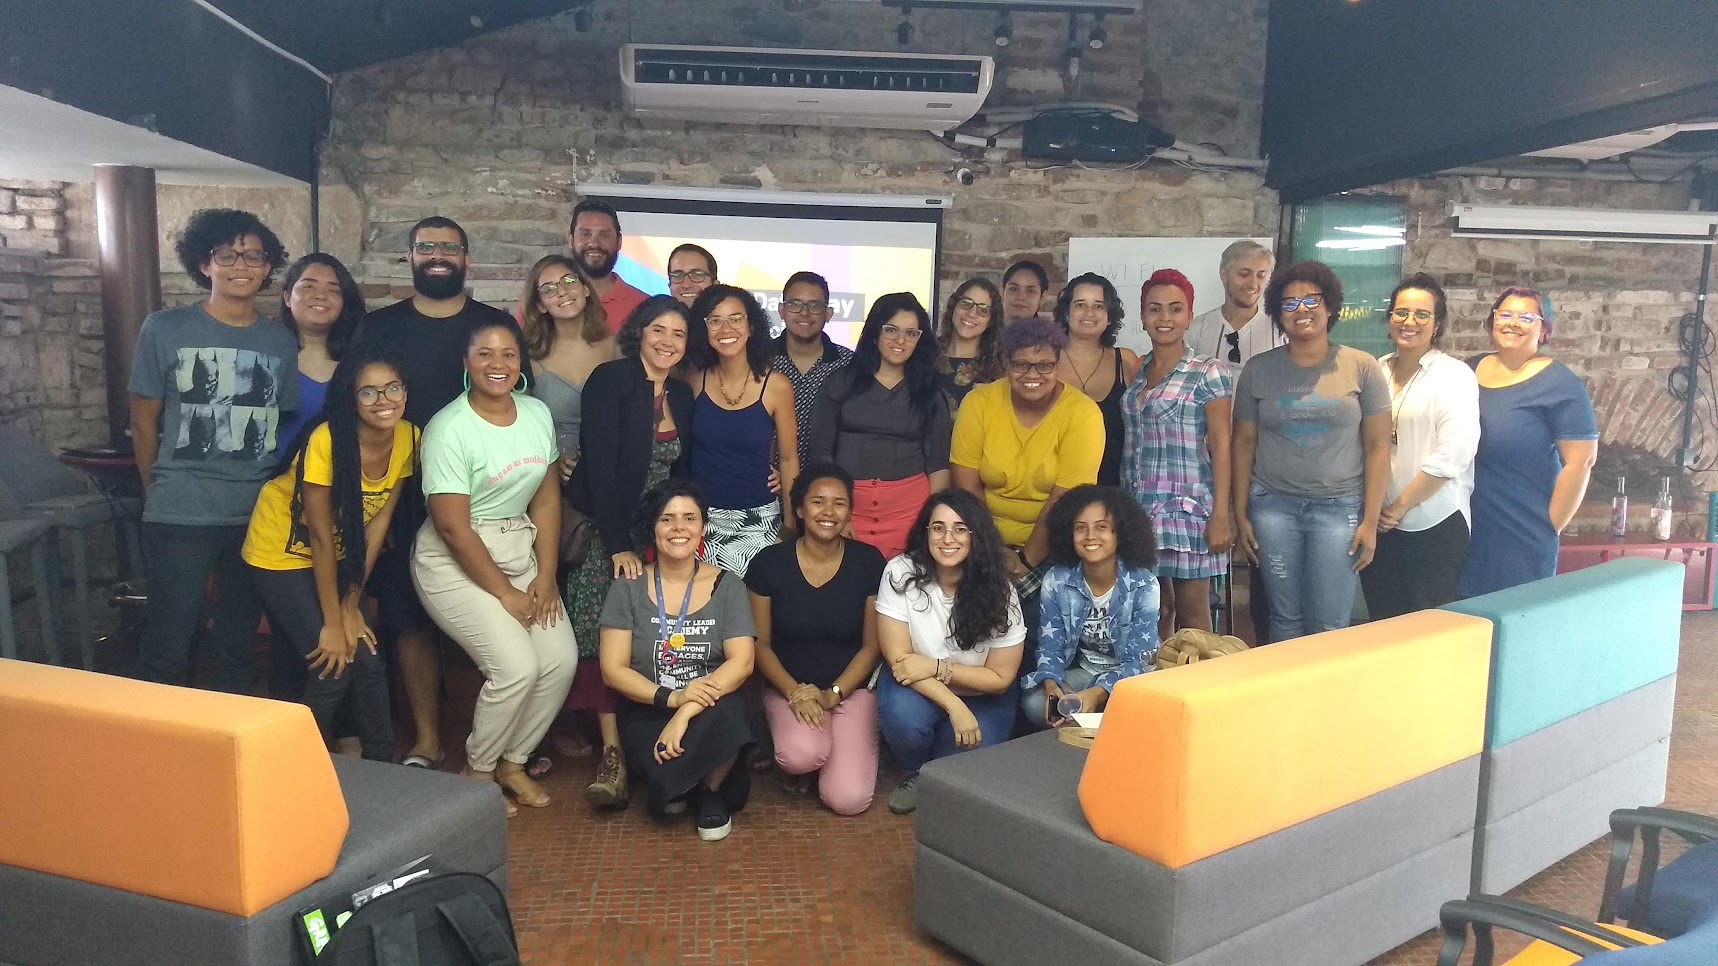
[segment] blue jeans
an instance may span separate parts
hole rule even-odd
[[[1023,691],[1020,704],[1022,713],[1031,727],[1040,730],[1047,728],[1048,701],[1044,687],[1040,685]],[[1060,683],[1065,692],[1083,691],[1093,686],[1096,681],[1096,675],[1076,662],[1067,667]]]
[[[903,773],[916,773],[927,761],[955,754],[961,750],[956,746],[952,727],[944,710],[912,689],[898,684],[885,665],[877,683],[877,712],[879,729]],[[980,747],[990,747],[1010,739],[1018,700],[1018,685],[1011,685],[1006,692],[994,695],[959,696],[977,719],[980,731]]]
[[[1359,580],[1348,551],[1361,518],[1363,498],[1359,495],[1324,499],[1299,498],[1275,492],[1255,482],[1249,488],[1248,518],[1259,546],[1260,565],[1269,601],[1271,641],[1280,642],[1349,625]]]

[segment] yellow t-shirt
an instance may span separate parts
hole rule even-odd
[[[292,519],[291,508],[297,475],[295,462],[293,467],[268,481],[261,490],[251,517],[241,556],[248,563],[261,569],[281,571],[306,569],[312,566],[308,532],[302,519]],[[378,515],[401,480],[411,475],[416,428],[402,419],[396,426],[392,455],[385,476],[380,480],[362,479],[363,519],[367,524]],[[303,453],[305,482],[327,486],[332,485],[331,441],[327,424],[322,424],[313,432]]]
[[[1095,402],[1067,385],[1042,421],[1030,430],[1022,426],[1014,414],[1008,378],[974,388],[962,403],[953,430],[950,463],[978,471],[985,488],[986,503],[1006,544],[1017,547],[1025,544],[1052,489],[1095,483],[1105,445],[1104,420]]]

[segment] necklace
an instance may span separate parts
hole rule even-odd
[[[1071,352],[1067,356],[1070,367],[1079,379],[1079,387],[1082,393],[1086,393],[1087,385],[1090,379],[1095,377],[1096,372],[1100,369],[1107,354],[1107,350],[1100,350],[1097,360],[1094,364],[1090,373],[1082,376]]]
[[[1411,388],[1425,369],[1424,358],[1408,381],[1392,399],[1392,426],[1391,441],[1392,445],[1398,444],[1398,425],[1400,409],[1402,404]]]
[[[743,382],[738,394],[730,395],[726,388],[724,375],[719,366],[717,370],[719,392],[730,408],[739,406],[746,393],[749,383],[749,377]]]
[[[830,581],[840,569],[844,555],[844,544],[838,547],[833,560],[826,562],[812,561],[806,551],[802,541],[796,547],[796,556],[805,582],[814,589],[822,587]]]

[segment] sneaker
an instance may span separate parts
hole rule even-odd
[[[889,810],[896,815],[905,815],[912,814],[917,808],[917,793],[916,784],[919,778],[919,772],[911,772],[903,777],[896,789],[890,795],[888,801]]]
[[[698,834],[701,840],[708,842],[720,841],[726,838],[731,830],[731,815],[722,794],[700,786],[694,790],[698,801]]]
[[[628,792],[627,771],[619,748],[611,746],[604,748],[597,772],[597,778],[585,789],[585,797],[593,806],[604,809],[625,808],[628,803]]]

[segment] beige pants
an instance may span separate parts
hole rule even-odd
[[[466,749],[469,769],[479,771],[493,770],[500,758],[523,766],[543,738],[568,694],[577,664],[575,636],[564,612],[553,627],[523,626],[502,607],[500,601],[471,580],[428,520],[418,533],[412,557],[412,579],[425,608],[438,627],[461,646],[483,673],[486,681],[478,697]],[[538,531],[526,516],[498,520],[472,520],[472,528],[488,549],[492,559],[517,589],[526,590],[538,572],[533,545]]]

